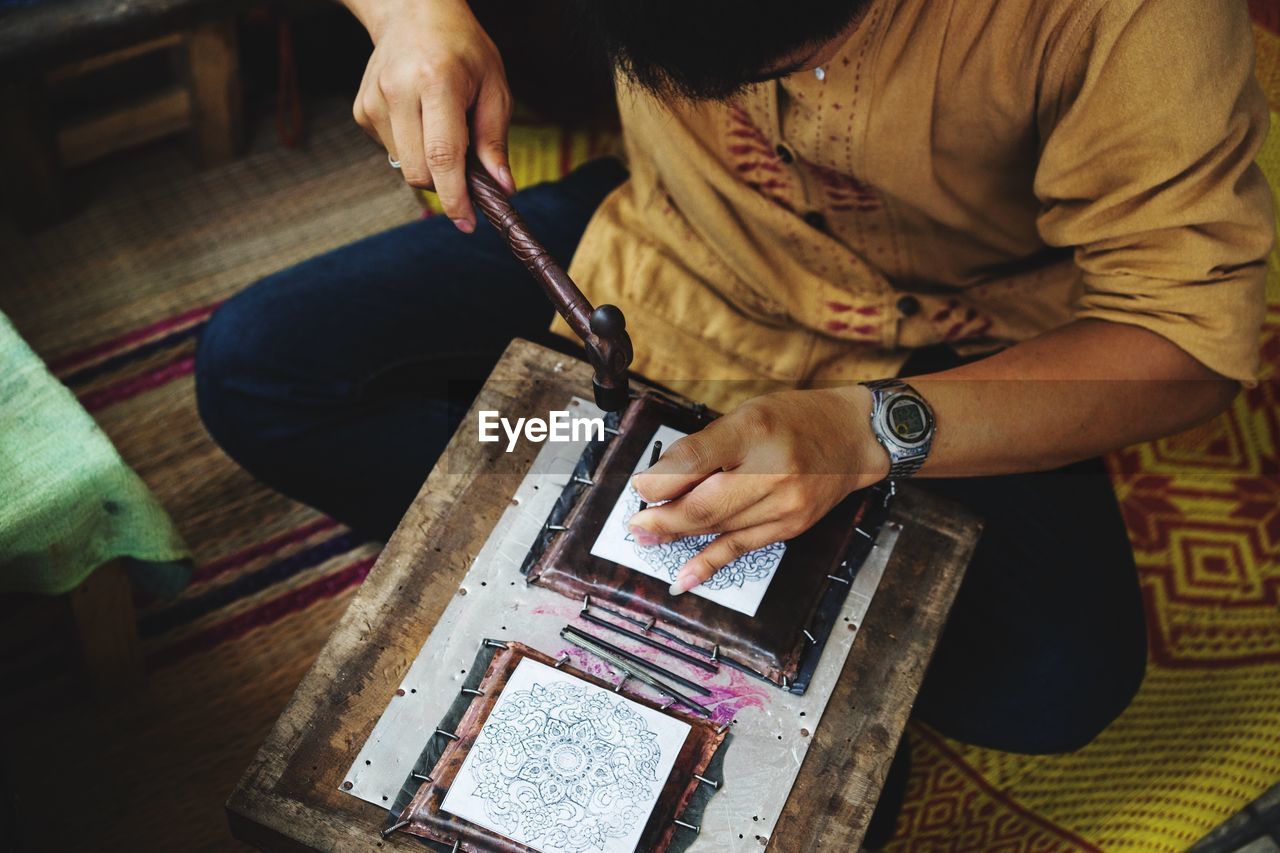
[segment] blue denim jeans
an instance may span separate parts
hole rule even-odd
[[[372,538],[385,540],[393,531],[462,417],[507,344],[516,336],[560,347],[548,331],[554,311],[539,285],[512,255],[501,237],[482,217],[474,234],[461,234],[446,217],[430,217],[394,228],[269,276],[229,300],[214,314],[202,336],[196,356],[196,392],[200,413],[209,432],[230,456],[271,487],[322,510]],[[590,162],[561,181],[519,192],[514,205],[555,258],[568,263],[591,215],[607,193],[625,179],[627,173],[615,158]]]
[[[196,387],[200,412],[210,433],[230,455],[265,483],[376,538],[387,538],[409,505],[477,390],[514,336],[555,344],[546,331],[553,312],[541,290],[485,221],[473,235],[463,235],[441,216],[403,225],[270,276],[230,300],[212,318],[197,350]],[[920,486],[970,508],[985,519],[985,528],[913,713],[949,737],[996,749],[1026,753],[1068,752],[1084,746],[1126,707],[1142,681],[1147,656],[1144,612],[1127,535],[1104,465],[1095,459],[1048,473],[917,482]],[[567,264],[593,211],[627,175],[618,161],[600,159],[564,178],[518,193],[514,205],[553,254]],[[903,743],[867,842],[885,841],[905,789],[909,747]],[[942,369],[957,361],[946,351],[926,350],[910,359],[905,374]]]

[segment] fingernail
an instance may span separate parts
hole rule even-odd
[[[674,595],[678,595],[683,593],[693,586],[693,578],[688,575],[679,575],[669,588],[669,594]]]
[[[508,192],[513,194],[516,192],[516,188],[513,176],[509,168],[504,166],[499,169],[499,180]]]
[[[632,535],[635,540],[639,545],[647,547],[659,544],[660,539],[657,535],[642,528],[633,526],[629,528]]]
[[[474,230],[474,226],[468,219],[452,219],[453,224],[461,231],[468,234],[472,233]]]

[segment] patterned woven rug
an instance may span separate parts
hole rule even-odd
[[[207,440],[195,413],[191,378],[193,343],[214,307],[241,287],[274,270],[420,215],[419,206],[339,104],[319,114],[307,151],[285,151],[267,141],[243,161],[195,175],[179,154],[160,151],[102,174],[84,192],[84,209],[72,222],[28,239],[0,232],[0,255],[13,272],[0,297],[23,335],[74,391],[168,508],[197,554],[197,578],[177,601],[144,606],[139,621],[152,674],[147,692],[134,707],[101,713],[83,709],[29,724],[15,744],[15,761],[32,769],[26,784],[56,790],[69,766],[114,783],[84,805],[101,849],[228,849],[221,804],[375,559],[377,550],[331,520],[256,485]],[[1199,430],[1113,455],[1110,463],[1139,561],[1152,629],[1152,664],[1134,707],[1081,754],[1049,758],[1019,757],[964,747],[916,725],[911,731],[917,760],[895,850],[1181,850],[1280,779],[1280,400],[1280,255],[1272,255],[1265,352],[1269,380],[1240,396],[1231,412]],[[521,186],[557,176],[609,146],[607,137],[520,124],[513,130],[513,169]],[[1280,35],[1257,28],[1261,78],[1280,111]],[[1274,186],[1280,186],[1280,133],[1272,133],[1263,161]],[[54,825],[60,818],[55,804],[34,800],[30,825]]]
[[[376,558],[377,549],[340,525],[259,485],[220,452],[203,431],[195,409],[192,374],[195,343],[210,314],[224,299],[267,273],[422,215],[422,206],[351,119],[346,103],[318,104],[306,150],[284,150],[266,132],[246,158],[209,172],[194,173],[178,145],[158,146],[91,170],[71,221],[31,237],[0,229],[0,253],[5,270],[0,303],[24,337],[73,391],[161,500],[194,550],[197,566],[192,585],[175,601],[142,603],[139,620],[150,677],[147,689],[132,707],[100,709],[82,701],[50,700],[33,684],[23,684],[0,704],[0,710],[18,707],[26,719],[0,742],[24,771],[22,792],[60,789],[60,773],[111,780],[83,803],[98,849],[226,850],[232,844],[221,806]],[[513,129],[513,169],[521,186],[555,177],[603,151],[607,137],[519,122]],[[21,800],[28,834],[61,821],[55,798],[35,796]],[[0,670],[57,678],[43,650],[31,649],[31,660]]]
[[[93,196],[113,200],[35,238],[0,237],[0,256],[15,258],[16,286],[4,293],[4,305],[25,337],[94,416],[169,509],[195,551],[198,567],[191,585],[177,601],[145,608],[140,627],[152,665],[169,665],[359,585],[377,553],[332,520],[266,491],[237,469],[204,435],[193,405],[192,374],[196,340],[213,310],[227,297],[263,275],[421,215],[423,209],[361,132],[333,109],[322,113],[307,152],[287,151],[273,146],[227,168],[176,180],[171,172],[187,170],[180,162],[116,178],[121,186],[95,187]],[[600,151],[605,137],[522,123],[513,129],[513,171],[522,185],[559,176]]]

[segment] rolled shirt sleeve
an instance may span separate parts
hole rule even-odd
[[[1165,337],[1218,374],[1245,382],[1255,380],[1264,307],[1265,261],[1276,232],[1271,194],[1254,159],[1267,132],[1268,107],[1253,74],[1253,41],[1243,0],[1115,0],[1092,6],[1064,29],[1045,67],[1038,121],[1043,142],[1034,188],[1042,207],[1036,226],[1049,245],[1072,248],[1084,282],[1074,316],[1141,326]]]

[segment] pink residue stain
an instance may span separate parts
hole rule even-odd
[[[572,665],[581,671],[605,681],[615,683],[620,676],[613,668],[584,650],[574,646],[566,646],[557,653],[557,659],[564,656],[568,656]]]
[[[722,671],[729,672],[729,685],[705,684],[712,692],[712,696],[703,698],[699,697],[700,702],[712,710],[712,721],[718,724],[730,723],[744,708],[764,708],[771,688],[754,678],[736,670],[722,667]]]
[[[718,725],[730,722],[745,708],[764,708],[771,688],[753,677],[729,667],[721,667],[716,673],[679,665],[679,674],[706,687],[712,694],[706,695],[687,690],[681,692],[712,711],[711,721]],[[577,669],[614,684],[621,675],[615,669],[584,650],[572,645],[561,648],[556,657],[567,655]],[[642,647],[629,647],[624,643],[615,643],[621,647],[643,656]],[[641,688],[642,694],[652,697],[654,690],[646,686]],[[724,679],[722,673],[727,675],[728,684],[713,683]]]

